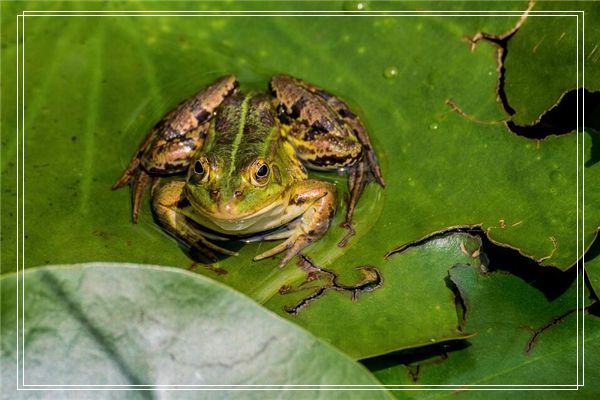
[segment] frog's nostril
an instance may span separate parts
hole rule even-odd
[[[243,196],[241,195],[244,193],[241,193],[243,192],[238,190],[234,192],[234,196],[237,197]]]
[[[211,190],[210,193],[212,199],[214,200],[218,199],[218,198],[220,194],[220,190],[216,189],[217,190]]]

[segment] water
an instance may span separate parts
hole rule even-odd
[[[363,11],[368,10],[368,3],[363,1],[348,1],[343,4],[343,9],[346,11]]]
[[[395,66],[390,66],[386,68],[385,68],[383,72],[383,76],[387,79],[395,79],[398,75],[399,72],[397,67]]]

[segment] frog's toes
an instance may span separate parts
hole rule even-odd
[[[299,235],[297,236],[293,236],[278,245],[267,251],[254,257],[253,260],[256,261],[262,260],[273,256],[282,252],[287,251],[283,258],[279,261],[278,267],[282,268],[295,256],[305,247],[309,245],[312,241],[308,236],[304,235]]]
[[[311,240],[301,236],[302,240],[298,239],[289,249],[285,255],[280,261],[278,265],[279,268],[283,268],[294,256],[298,255],[301,250],[305,247],[311,243]]]
[[[254,261],[258,261],[271,257],[284,251],[291,247],[292,247],[294,239],[295,238],[291,237],[274,247],[258,255],[253,258]]]
[[[351,237],[353,237],[356,233],[352,224],[352,222],[345,221],[340,224],[340,227],[347,229],[347,233],[344,236],[337,244],[338,247],[342,248],[346,246]]]
[[[135,157],[119,178],[111,188],[112,190],[116,190],[125,185],[128,184],[135,175],[137,173],[140,162],[139,157]]]

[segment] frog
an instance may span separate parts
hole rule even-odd
[[[310,178],[307,169],[326,171],[342,171],[348,174],[348,188],[346,213],[342,225],[348,232],[338,244],[342,248],[354,234],[352,217],[357,203],[366,185],[373,180],[383,188],[385,183],[377,157],[363,123],[341,98],[303,80],[286,74],[277,74],[270,79],[268,91],[242,91],[235,75],[222,76],[168,112],[150,131],[138,147],[130,163],[112,188],[117,189],[128,184],[132,186],[132,221],[137,224],[141,204],[146,188],[150,186],[151,208],[156,222],[168,233],[188,248],[196,251],[215,262],[218,256],[237,256],[237,252],[221,246],[217,242],[226,240],[282,242],[252,258],[257,261],[283,253],[278,267],[283,267],[306,247],[323,237],[328,230],[338,205],[336,185],[328,181]],[[161,178],[175,176],[162,184]]]

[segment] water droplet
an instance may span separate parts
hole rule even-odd
[[[433,123],[428,127],[433,130],[436,130],[440,127],[437,124]]]
[[[363,11],[368,9],[368,5],[367,2],[363,1],[348,1],[343,4],[343,9],[346,11]]]
[[[436,342],[436,339],[434,338],[430,338],[430,342]]]
[[[398,75],[398,68],[395,66],[388,66],[383,72],[383,76],[387,79],[393,79],[397,77]]]

